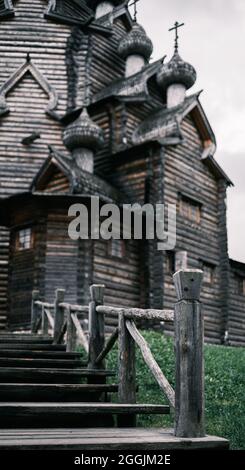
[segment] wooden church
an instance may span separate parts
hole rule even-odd
[[[209,342],[245,345],[245,265],[229,260],[226,217],[226,191],[232,183],[215,159],[216,143],[215,136],[200,101],[200,94],[186,93],[196,82],[196,69],[179,56],[177,25],[175,50],[172,59],[151,60],[153,46],[143,27],[130,14],[127,0],[0,0],[0,292],[0,323],[13,329],[29,327],[32,289],[38,289],[44,299],[53,300],[55,288],[65,288],[67,302],[88,303],[90,283],[106,284],[106,302],[111,305],[137,307],[172,308],[175,297],[171,274],[182,267],[204,269],[203,301],[205,306],[205,336]],[[68,208],[75,203],[90,204],[91,196],[98,196],[101,201],[121,205],[125,203],[177,204],[177,245],[174,251],[158,252],[155,241],[137,240],[71,240],[68,235]],[[114,325],[115,319],[107,318],[108,325]]]

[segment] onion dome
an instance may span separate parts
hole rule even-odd
[[[95,8],[101,3],[104,1],[102,0],[88,0],[88,5],[89,7],[94,9]],[[108,1],[114,5],[114,6],[118,6],[122,4],[123,2],[123,0],[110,0]]]
[[[131,55],[138,54],[142,56],[148,61],[153,51],[153,46],[152,42],[141,25],[135,23],[132,28],[132,29],[121,41],[119,45],[118,51],[120,55],[124,58],[126,58]]]
[[[163,65],[160,71],[158,72],[157,79],[159,86],[165,89],[171,85],[176,84],[181,84],[185,86],[187,90],[193,86],[196,81],[197,76],[196,71],[192,65],[188,63],[183,61],[177,51],[175,53],[169,63]]]
[[[104,139],[103,130],[95,123],[91,120],[85,107],[84,109],[78,118],[71,124],[66,128],[63,134],[63,139],[64,143],[68,149],[72,151],[72,150],[80,148],[87,148],[95,151],[99,148],[104,144]]]

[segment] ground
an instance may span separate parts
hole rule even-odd
[[[236,348],[205,345],[205,382],[206,404],[206,432],[211,435],[215,435],[229,439],[231,444],[231,449],[245,449],[245,373],[245,348]],[[145,332],[144,334],[158,362],[171,384],[174,386],[174,344],[172,339],[156,332]],[[139,387],[138,402],[161,404],[161,393],[159,388],[152,377],[138,350],[137,355],[137,380]],[[145,417],[140,419],[139,424],[143,426],[168,426],[173,424],[171,418],[165,417]],[[117,360],[117,351],[115,347],[108,358],[108,364],[109,368],[115,368]]]

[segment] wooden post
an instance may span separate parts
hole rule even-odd
[[[64,308],[60,308],[60,304],[64,302],[65,294],[65,290],[63,289],[57,289],[55,293],[54,312],[54,344],[57,344],[58,340],[60,337],[64,322]]]
[[[75,352],[76,350],[76,329],[71,316],[71,309],[69,308],[67,308],[67,344],[66,351],[69,352]]]
[[[43,304],[42,306],[42,334],[44,335],[48,335],[49,325],[48,319],[46,314],[45,313],[45,308]]]
[[[200,295],[203,276],[203,272],[198,270],[178,271],[173,277],[177,295],[178,302],[175,306],[175,335],[176,357],[176,379],[175,402],[176,409],[175,430],[176,437],[196,438],[205,436],[204,423],[204,358],[203,354],[204,334],[204,321],[200,299]]]
[[[104,295],[105,285],[93,285],[90,287],[91,297],[91,301],[89,305],[89,368],[94,369],[104,369],[105,365],[103,360],[100,364],[96,363],[97,358],[103,350],[105,342],[105,323],[104,314],[98,313],[97,314],[96,307],[104,304]]]
[[[119,373],[119,390],[118,397],[120,403],[125,403],[132,404],[136,403],[136,372],[135,363],[136,359],[135,354],[135,343],[126,326],[126,318],[123,314],[119,314],[119,361],[118,365]],[[118,416],[118,426],[123,427],[131,427],[136,426],[136,416],[129,415],[127,416]]]
[[[40,306],[36,305],[36,301],[38,301],[40,297],[40,292],[37,290],[33,290],[32,292],[32,296],[31,315],[31,333],[37,333],[36,329],[37,321],[38,323],[39,311],[39,307]]]

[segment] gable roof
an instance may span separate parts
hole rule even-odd
[[[58,152],[54,147],[50,147],[50,154],[43,164],[31,183],[30,190],[32,193],[37,194],[41,191],[45,192],[45,182],[52,174],[53,168],[58,168],[67,178],[70,184],[69,194],[79,194],[83,195],[88,194],[92,196],[97,196],[108,202],[119,202],[127,200],[127,197],[105,181],[95,175],[79,169],[72,158]]]
[[[176,107],[169,109],[165,107],[161,110],[153,113],[138,126],[133,133],[132,140],[133,145],[141,145],[148,142],[156,141],[165,146],[181,144],[184,140],[181,128],[181,124],[183,120],[187,115],[191,114],[204,145],[204,149],[202,157],[202,161],[208,165],[215,176],[226,180],[228,185],[233,185],[232,182],[214,158],[217,146],[215,136],[204,110],[199,100],[200,92],[199,92],[190,96],[186,97],[185,101]]]

